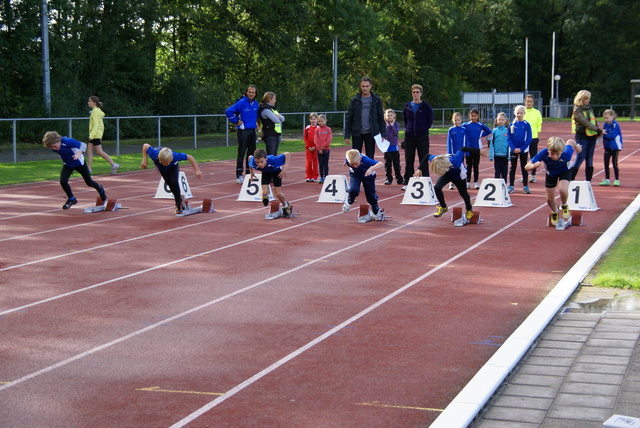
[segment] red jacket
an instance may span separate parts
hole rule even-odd
[[[315,147],[315,142],[314,144],[317,126],[307,125],[304,131],[303,138],[303,139],[305,143],[305,147],[307,150],[312,147]]]
[[[319,126],[317,127],[314,141],[316,146],[318,150],[330,150],[330,145],[332,141],[332,129],[325,125],[321,127]]]

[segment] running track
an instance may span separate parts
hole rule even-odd
[[[213,197],[216,213],[174,218],[171,201],[153,199],[160,174],[152,170],[97,177],[109,194],[129,210],[84,215],[81,210],[95,201],[95,192],[76,178],[71,182],[80,203],[68,211],[60,210],[64,197],[57,181],[0,187],[0,362],[0,425],[41,427],[132,426],[409,427],[429,425],[544,297],[547,292],[636,196],[640,187],[640,123],[622,123],[626,149],[621,153],[621,188],[600,188],[602,149],[596,151],[595,197],[601,210],[585,213],[585,225],[558,232],[545,226],[547,212],[542,179],[532,186],[532,195],[512,194],[513,208],[480,208],[484,223],[455,229],[447,216],[433,219],[434,207],[400,205],[403,196],[398,186],[377,185],[381,203],[391,218],[384,222],[356,223],[357,210],[342,215],[338,204],[316,203],[321,186],[304,182],[304,155],[295,153],[283,190],[301,215],[291,219],[265,220],[262,204],[236,201],[240,186],[233,182],[234,161],[201,164],[204,179],[196,180],[188,163],[183,165],[196,199]],[[553,135],[568,137],[569,124],[548,123],[540,139]],[[330,173],[347,173],[341,165],[345,149],[334,149],[331,155]],[[432,137],[432,152],[444,153],[444,136]],[[462,202],[456,191],[444,191],[451,207]],[[492,165],[483,157],[481,178],[492,177]]]

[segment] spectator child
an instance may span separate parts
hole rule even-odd
[[[309,114],[309,120],[310,124],[306,126],[303,137],[305,145],[305,152],[306,156],[305,165],[306,182],[314,182],[319,179],[318,166],[318,155],[314,141],[318,122],[318,116],[316,112]]]
[[[114,162],[111,158],[102,148],[102,141],[104,130],[103,118],[106,114],[101,110],[102,104],[97,96],[91,96],[88,100],[88,105],[91,109],[89,128],[89,137],[87,155],[87,165],[90,173],[92,170],[93,154],[94,148],[97,153],[111,164],[112,167],[110,173],[112,175],[116,173],[120,166],[120,165]]]
[[[526,110],[524,118],[531,125],[532,137],[529,149],[529,155],[532,159],[538,152],[539,134],[542,130],[542,126],[543,120],[540,111],[534,107],[535,101],[533,94],[527,94],[525,98],[525,104]],[[536,169],[532,169],[530,174],[529,183],[536,183]]]
[[[251,179],[256,180],[254,170],[261,171],[261,188],[263,206],[269,206],[268,186],[273,183],[273,195],[280,201],[284,217],[290,217],[291,213],[290,205],[281,190],[282,183],[282,179],[286,174],[290,159],[290,154],[286,152],[278,156],[268,155],[264,149],[257,149],[249,160]]]
[[[528,186],[528,172],[525,168],[528,157],[528,152],[532,136],[530,123],[524,120],[525,108],[522,104],[514,108],[515,119],[509,127],[509,141],[511,152],[510,160],[511,164],[509,179],[509,184],[508,193],[514,193],[515,175],[519,158],[520,160],[523,184],[523,193],[527,194],[531,193]]]
[[[332,130],[326,124],[327,120],[325,114],[320,114],[318,117],[318,125],[314,140],[318,154],[320,180],[319,181],[321,185],[324,181],[329,172],[329,166],[330,147],[332,140]]]
[[[144,144],[142,150],[142,161],[140,165],[141,169],[146,169],[148,165],[148,156],[153,161],[166,184],[169,188],[174,197],[176,214],[181,214],[186,207],[181,194],[179,181],[180,171],[179,162],[186,160],[193,166],[195,176],[199,179],[202,179],[202,174],[194,158],[190,155],[183,153],[173,151],[169,148],[165,147],[154,147],[148,144]]]
[[[506,115],[504,112],[500,112],[496,117],[490,145],[489,159],[494,162],[494,178],[499,178],[504,179],[506,184],[509,164],[509,132],[507,126],[508,120]]]
[[[403,177],[401,173],[400,160],[400,154],[398,148],[398,135],[400,127],[396,120],[396,113],[391,109],[387,109],[384,116],[386,127],[386,137],[390,144],[388,149],[384,154],[386,178],[385,185],[391,185],[393,180],[392,166],[396,176],[397,184],[402,185],[403,183]]]
[[[491,130],[485,125],[479,121],[480,117],[479,111],[475,108],[470,110],[469,115],[470,120],[461,125],[465,128],[466,134],[466,146],[479,149],[483,149],[482,138],[492,133]],[[479,189],[478,181],[479,179],[479,168],[480,156],[479,152],[473,151],[466,154],[468,173],[466,178],[467,182],[466,188],[470,188],[471,177],[471,172],[473,171],[474,188]]]
[[[62,159],[63,165],[60,175],[60,184],[66,194],[68,199],[62,207],[65,210],[78,203],[68,182],[71,175],[74,171],[79,172],[83,178],[87,186],[92,187],[97,191],[102,201],[106,201],[107,197],[103,187],[92,179],[90,171],[85,163],[83,154],[87,148],[86,144],[67,137],[61,137],[56,131],[48,131],[44,136],[42,141],[45,147],[49,148],[53,151],[57,152]]]
[[[429,162],[431,162],[431,168],[432,172],[440,176],[434,186],[434,190],[439,203],[437,210],[433,217],[440,217],[449,210],[444,197],[443,189],[445,185],[451,182],[454,184],[464,201],[466,211],[465,215],[468,220],[473,216],[471,200],[467,190],[466,181],[467,169],[464,164],[464,159],[466,153],[480,157],[488,154],[486,149],[481,149],[469,147],[463,147],[455,154],[437,155],[427,155],[421,163],[414,176],[420,177],[425,169],[429,167]]]
[[[620,186],[619,176],[618,157],[620,151],[623,147],[623,142],[620,128],[618,124],[615,120],[617,116],[614,110],[610,109],[606,109],[603,114],[605,121],[603,135],[604,156],[605,178],[600,184],[602,186],[606,186],[610,185],[610,174],[609,163],[611,159],[614,172],[615,179],[613,183],[614,186]]]
[[[453,126],[449,128],[447,136],[447,153],[453,155],[459,151],[463,146],[466,146],[466,131],[464,127],[462,127],[462,115],[458,112],[454,112],[451,119]],[[454,187],[454,184],[450,183],[449,188],[451,191]]]
[[[352,149],[346,152],[345,165],[350,168],[350,183],[348,197],[343,206],[343,212],[347,213],[359,194],[361,183],[364,189],[367,201],[371,207],[371,211],[373,214],[373,219],[380,221],[384,220],[384,214],[381,210],[377,202],[378,198],[376,191],[375,183],[376,175],[375,171],[383,167],[382,163],[363,155],[362,156],[358,150]]]
[[[572,172],[570,168],[572,159],[574,152],[580,153],[583,149],[573,140],[569,140],[565,143],[563,139],[559,137],[551,137],[547,142],[547,148],[543,149],[532,159],[527,164],[525,168],[529,170],[546,166],[546,178],[545,182],[546,194],[546,201],[552,212],[551,217],[551,223],[555,226],[558,221],[558,209],[556,201],[556,188],[560,192],[562,215],[565,220],[569,219],[571,215],[567,204],[569,184],[571,179]]]

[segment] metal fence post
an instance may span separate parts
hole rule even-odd
[[[12,141],[13,159],[13,163],[16,164],[17,162],[17,134],[16,130],[17,122],[14,118],[14,120],[12,120]]]
[[[120,154],[120,117],[117,117],[116,120],[116,156],[119,156]]]
[[[161,147],[161,118],[159,115],[157,118],[157,133],[158,147]]]
[[[198,149],[197,148],[197,117],[198,116],[194,115],[193,120],[193,129],[194,137],[193,135],[194,150]]]

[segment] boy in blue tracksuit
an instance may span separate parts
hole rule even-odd
[[[494,162],[494,178],[499,178],[504,179],[506,184],[509,162],[509,152],[510,148],[509,139],[509,132],[507,126],[508,120],[506,114],[503,112],[499,112],[495,121],[495,125],[492,133],[489,156],[490,160]]]
[[[347,151],[346,156],[345,165],[350,168],[350,183],[348,197],[343,206],[343,212],[347,213],[359,194],[361,183],[364,189],[367,201],[371,207],[371,211],[373,214],[373,219],[380,221],[384,220],[384,214],[381,210],[378,204],[378,198],[375,185],[376,175],[375,171],[384,167],[382,163],[363,155],[356,149]]]
[[[261,172],[261,187],[262,201],[264,206],[268,206],[269,202],[268,189],[271,183],[273,183],[273,191],[274,195],[280,202],[282,206],[283,217],[291,217],[291,207],[281,190],[282,184],[282,178],[286,175],[291,155],[287,152],[277,156],[267,154],[266,150],[260,148],[256,150],[253,155],[249,157],[249,164],[251,177],[252,181],[257,179],[254,172],[256,170]]]
[[[602,186],[610,186],[610,174],[609,163],[611,160],[615,178],[613,185],[618,187],[620,184],[619,178],[618,157],[619,153],[623,146],[623,142],[620,127],[615,119],[617,116],[614,110],[608,109],[603,112],[603,115],[605,120],[603,135],[604,159],[605,179],[599,184]]]
[[[465,155],[468,154],[479,157],[487,155],[487,150],[469,147],[463,147],[454,155],[449,154],[443,155],[428,155],[424,158],[414,176],[419,178],[425,169],[429,167],[429,161],[431,164],[431,171],[440,176],[435,185],[434,190],[439,203],[437,210],[433,217],[440,217],[448,211],[444,196],[443,189],[445,185],[451,182],[455,185],[464,201],[466,211],[465,215],[468,220],[473,216],[471,200],[466,185],[467,169],[464,164]]]
[[[485,125],[479,121],[480,115],[478,110],[474,108],[469,111],[469,120],[462,125],[466,131],[466,147],[481,149],[483,148],[482,139],[484,137],[491,134],[491,130]],[[471,153],[466,154],[468,173],[466,180],[467,182],[466,188],[470,188],[471,174],[473,171],[474,188],[478,190],[480,152],[477,153],[479,154]]]
[[[528,153],[532,137],[531,127],[529,123],[523,119],[526,110],[523,105],[515,106],[514,113],[516,117],[509,127],[509,137],[511,153],[510,161],[511,165],[509,177],[509,186],[508,193],[514,193],[515,175],[519,158],[520,161],[523,181],[523,193],[527,194],[531,193],[528,186],[528,171],[524,168],[527,163]]]
[[[195,175],[198,179],[202,179],[202,174],[193,156],[183,153],[174,151],[166,147],[154,147],[148,144],[144,144],[142,150],[142,160],[140,166],[142,169],[146,169],[148,165],[148,158],[151,158],[174,197],[176,214],[182,214],[186,207],[183,200],[179,181],[180,171],[179,162],[187,160],[193,166]]]
[[[546,178],[545,183],[547,204],[551,209],[551,224],[555,226],[558,221],[558,210],[555,193],[557,188],[560,195],[562,205],[561,206],[563,218],[567,221],[571,216],[567,203],[568,197],[568,191],[572,173],[571,169],[574,152],[579,153],[583,149],[573,140],[569,140],[565,143],[563,139],[559,137],[551,137],[547,142],[547,148],[540,151],[525,166],[526,170],[538,169],[546,165]]]
[[[79,172],[83,178],[87,186],[92,187],[97,191],[102,201],[106,201],[107,197],[103,187],[92,179],[90,171],[85,163],[83,154],[87,148],[86,144],[67,137],[61,137],[56,131],[49,131],[44,135],[43,140],[44,146],[58,153],[64,163],[60,175],[60,184],[66,194],[68,199],[62,207],[65,210],[78,203],[68,182],[71,175],[74,171]]]
[[[249,156],[255,152],[257,136],[256,132],[258,116],[260,105],[256,98],[257,88],[251,84],[247,89],[244,96],[226,110],[225,113],[230,123],[236,125],[238,144],[238,149],[236,167],[236,181],[239,185],[243,183],[243,172],[249,175],[249,168],[248,164]]]

